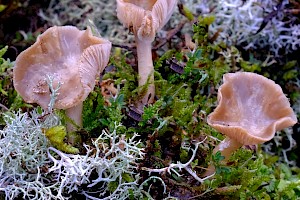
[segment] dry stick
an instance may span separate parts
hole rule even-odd
[[[3,110],[8,111],[9,109],[7,107],[0,103],[0,106]]]
[[[283,10],[287,13],[290,13],[296,15],[300,14],[300,8],[298,9],[287,9]]]
[[[157,50],[163,46],[179,32],[181,32],[180,31],[186,23],[191,22],[187,20],[182,20],[175,28],[168,31],[167,37],[162,39],[157,45],[152,48],[152,50]],[[113,42],[112,46],[115,47],[117,47],[128,50],[134,52],[136,52],[136,45],[126,44],[127,45],[118,44],[114,44]],[[191,23],[193,23],[192,21]]]
[[[114,44],[113,42],[112,46],[115,47],[116,47],[128,50],[129,51],[136,52],[136,48],[135,45],[126,44],[128,45]]]
[[[227,193],[232,193],[238,191],[241,187],[241,185],[236,185],[232,186],[228,186],[212,189],[214,188],[208,188],[207,190],[200,194],[192,197],[188,198],[188,200],[197,199],[200,197],[201,197],[210,192],[213,192],[213,194],[223,195]]]
[[[160,41],[157,45],[152,48],[152,50],[157,50],[163,46],[171,39],[182,29],[185,24],[189,22],[188,20],[184,20],[180,22],[175,28],[168,31],[167,36],[167,37]]]
[[[289,0],[289,2],[295,6],[295,7],[300,9],[300,3],[294,0]]]

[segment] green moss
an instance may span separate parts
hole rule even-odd
[[[184,15],[188,20],[193,21],[194,17],[192,12],[185,6],[183,4],[183,6],[182,10]]]
[[[180,161],[183,162],[183,163],[188,161],[189,159],[188,151],[185,149],[181,148],[180,155]],[[198,165],[198,162],[197,163]]]
[[[79,150],[71,145],[64,142],[64,140],[67,134],[66,128],[63,126],[54,126],[56,127],[52,127],[44,131],[44,132],[46,136],[49,140],[52,145],[59,150],[60,150],[67,153],[78,154],[79,152]]]
[[[166,52],[154,61],[155,70],[156,101],[152,104],[144,107],[140,122],[136,121],[127,116],[129,108],[139,97],[141,91],[137,86],[137,74],[128,63],[132,62],[131,54],[124,54],[119,56],[113,56],[110,63],[115,69],[103,75],[103,79],[113,79],[115,84],[119,86],[119,94],[110,100],[110,105],[106,105],[98,86],[90,95],[84,105],[84,128],[92,133],[104,128],[110,128],[115,121],[124,123],[121,132],[128,136],[134,132],[138,132],[145,144],[146,152],[146,161],[141,161],[141,165],[151,168],[165,168],[169,162],[185,162],[189,160],[189,151],[181,147],[181,142],[185,141],[207,137],[198,153],[197,159],[192,162],[192,167],[198,175],[204,171],[198,166],[207,166],[211,156],[213,148],[216,142],[214,138],[222,140],[224,136],[207,125],[206,120],[207,115],[214,109],[217,100],[216,91],[225,73],[241,69],[245,71],[259,72],[265,70],[261,62],[253,61],[246,61],[240,57],[240,53],[236,47],[228,48],[232,55],[230,60],[221,53],[227,48],[225,44],[212,44],[207,34],[210,25],[215,17],[199,18],[198,22],[193,25],[194,34],[193,38],[197,45],[196,49],[189,52],[170,50]],[[199,187],[190,186],[194,192],[206,194],[201,197],[221,196],[225,199],[268,199],[293,198],[299,194],[295,173],[288,172],[289,168],[278,165],[279,159],[275,156],[270,156],[259,151],[255,154],[253,151],[241,148],[232,155],[227,165],[223,165],[221,154],[212,155],[212,161],[216,167],[217,173],[211,180],[207,180]],[[178,184],[186,181],[184,177],[179,177],[173,174],[165,180],[170,179]],[[287,79],[291,79],[289,70],[294,70],[291,63],[285,67]],[[182,73],[172,69],[174,66],[182,69]],[[118,185],[113,184],[109,186],[114,188]]]
[[[227,171],[220,171],[213,180],[205,181],[205,185],[213,188],[213,192],[209,195],[218,194],[222,191],[222,195],[230,195],[232,198],[243,199],[297,199],[297,191],[299,194],[299,175],[295,175],[290,167],[282,163],[278,165],[278,159],[276,156],[272,156],[265,154],[260,151],[256,154],[249,150],[244,149],[240,149],[231,156],[229,161],[230,173]],[[229,194],[223,192],[232,187],[236,189]],[[215,161],[223,159],[216,155],[215,157]]]
[[[124,95],[120,94],[114,98],[113,97],[109,99],[109,101],[110,105],[106,105],[103,96],[101,95],[100,88],[95,88],[95,91],[91,93],[87,99],[84,103],[83,116],[83,125],[84,129],[88,131],[99,130],[103,129],[107,127],[110,129],[108,130],[113,130],[114,125],[117,121],[118,123],[122,122],[122,120],[124,116],[124,114],[122,110],[123,109],[125,104],[124,101]]]
[[[215,16],[201,17],[202,16],[198,17],[198,21],[197,24],[194,24],[193,27],[194,34],[193,37],[198,45],[201,46],[205,46],[207,45],[209,41],[208,40],[208,31],[209,25],[211,25],[215,20]]]
[[[161,149],[161,145],[159,144],[159,140],[155,140],[154,147],[154,151],[155,151],[153,155],[159,158],[161,158],[162,154]]]
[[[283,79],[286,81],[294,79],[298,77],[299,77],[299,73],[297,69],[293,69],[286,71],[283,75]]]
[[[124,95],[124,100],[127,101],[131,99],[136,99],[138,94],[137,89],[138,82],[137,79],[137,74],[132,67],[127,62],[127,57],[131,54],[127,53],[124,53],[118,57],[112,56],[110,59],[109,66],[113,66],[115,69],[108,73],[104,74],[103,79],[104,80],[109,78],[114,80],[115,81],[115,85],[122,85],[122,87],[120,91],[121,92],[119,93]]]
[[[243,148],[236,151],[231,157],[226,165],[222,162],[224,157],[218,152],[212,156],[212,151],[218,140],[222,140],[224,136],[209,126],[206,121],[208,114],[215,108],[217,100],[217,90],[225,73],[239,71],[258,72],[280,80],[282,84],[288,83],[294,85],[299,75],[298,62],[293,60],[277,68],[279,72],[272,74],[268,61],[258,61],[251,52],[243,52],[248,54],[249,59],[245,60],[237,47],[220,44],[212,43],[215,39],[207,34],[215,19],[214,15],[207,17],[200,17],[192,26],[194,34],[192,38],[196,45],[194,50],[169,49],[162,56],[158,50],[154,62],[154,72],[156,92],[155,102],[144,107],[139,119],[134,119],[128,114],[132,106],[143,96],[148,84],[138,89],[138,75],[134,65],[136,59],[134,54],[117,48],[112,56],[101,80],[111,79],[118,90],[117,94],[108,99],[102,96],[100,84],[96,84],[95,88],[84,102],[83,117],[83,127],[85,135],[74,143],[82,147],[83,142],[89,142],[100,135],[102,130],[113,130],[116,124],[122,123],[118,128],[118,133],[127,137],[139,132],[138,139],[144,143],[138,145],[144,147],[145,159],[140,161],[139,167],[134,169],[142,174],[142,181],[155,176],[150,173],[144,173],[140,168],[167,168],[171,163],[186,162],[190,159],[191,150],[182,145],[185,142],[192,146],[194,142],[207,138],[200,146],[194,160],[189,166],[197,176],[204,171],[203,167],[207,166],[209,161],[216,166],[216,175],[203,183],[196,182],[193,177],[185,171],[176,171],[184,176],[179,176],[173,173],[155,174],[167,183],[170,191],[182,187],[194,196],[199,195],[199,198],[208,199],[216,196],[220,199],[296,199],[300,197],[299,168],[293,168],[282,162],[279,156],[273,156],[263,153],[259,148],[255,151]],[[13,62],[2,58],[8,47],[4,47],[0,52],[0,95],[1,105],[13,110],[30,107],[17,94],[12,85],[12,70]],[[78,153],[79,150],[65,141],[79,138],[77,133],[66,136],[65,126],[56,126],[44,131],[53,146],[67,153]],[[285,91],[291,91],[289,95],[292,102],[296,102],[299,97],[299,92],[286,86]],[[122,179],[126,182],[135,181],[129,172],[123,172]],[[117,181],[108,183],[109,192],[115,191],[120,183]],[[184,6],[183,13],[189,20],[193,20],[193,14]],[[60,116],[64,125],[69,119],[60,111]],[[28,33],[27,43],[33,42],[35,35]],[[150,191],[155,193],[160,186],[153,184]],[[291,159],[296,159],[297,153],[293,151],[289,154]],[[16,42],[25,39],[18,33],[16,37]],[[283,148],[276,146],[274,152],[280,152]],[[130,191],[131,195],[128,199],[134,199],[134,191]],[[106,138],[106,143],[110,144],[110,138]],[[168,196],[162,193],[160,199]]]
[[[101,91],[99,87],[96,86],[94,90],[89,94],[88,98],[84,101],[83,108],[83,115],[82,113],[83,119],[83,128],[89,132],[98,129],[102,130],[100,129],[103,127],[102,123],[101,118],[104,118],[108,115],[105,111],[105,101],[102,95],[101,96]]]

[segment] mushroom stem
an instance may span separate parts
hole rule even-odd
[[[66,115],[78,126],[77,127],[75,126],[71,123],[69,121],[67,124],[67,132],[69,133],[74,131],[78,129],[76,128],[78,127],[82,127],[82,114],[83,106],[83,102],[81,102],[76,105],[70,108],[66,109]]]
[[[138,60],[138,67],[139,79],[138,83],[140,87],[146,84],[148,79],[150,84],[149,85],[147,89],[147,91],[144,95],[142,99],[142,104],[145,105],[149,103],[153,103],[154,99],[155,92],[154,77],[154,70],[152,58],[152,48],[151,41],[143,41],[137,38],[136,39],[137,54]]]
[[[243,146],[242,144],[235,140],[230,138],[231,137],[227,137],[215,147],[213,151],[213,154],[215,154],[219,151],[220,151],[222,156],[224,156],[224,159],[220,162],[225,164],[229,159],[232,153],[236,150]],[[212,173],[215,173],[215,168],[212,164],[208,166],[207,171],[201,176],[204,177],[214,174]]]

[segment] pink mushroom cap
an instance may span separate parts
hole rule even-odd
[[[110,51],[111,47],[111,43],[107,40],[93,36],[89,27],[87,30],[81,31],[73,26],[55,26],[48,29],[38,37],[36,42],[30,47],[21,53],[16,60],[13,73],[14,87],[27,103],[37,103],[45,110],[50,102],[50,92],[46,77],[50,76],[54,78],[53,83],[55,89],[60,82],[62,84],[57,97],[54,108],[65,109],[73,107],[83,102],[88,95],[93,89],[95,85],[95,80],[99,74],[105,67],[109,60]]]
[[[218,104],[215,110],[209,115],[207,120],[208,124],[220,132],[244,145],[252,145],[262,143],[271,140],[276,132],[293,125],[297,123],[297,119],[291,107],[288,99],[284,94],[280,86],[273,81],[263,76],[254,73],[246,72],[236,72],[223,75],[223,82],[218,91]]]

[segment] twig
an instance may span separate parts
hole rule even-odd
[[[136,48],[134,43],[134,45],[126,44],[128,45],[114,44],[113,42],[112,46],[115,47],[117,47],[128,50],[129,51],[136,52]]]
[[[0,106],[3,110],[8,111],[9,109],[7,107],[0,103]]]
[[[162,39],[159,43],[152,48],[152,50],[157,50],[163,46],[175,35],[180,31],[187,22],[189,22],[188,20],[184,20],[178,24],[175,28],[168,31],[167,37]],[[128,50],[134,52],[136,52],[136,46],[134,43],[133,45],[131,44],[124,45],[118,44],[112,44],[113,47],[117,47]],[[193,23],[192,21],[191,23]]]
[[[166,38],[165,38],[161,41],[155,46],[151,49],[153,50],[157,50],[163,46],[175,35],[180,31],[187,22],[189,22],[188,20],[184,20],[178,24],[176,28],[175,26],[175,28],[170,30],[170,32],[169,30]]]
[[[216,189],[209,189],[207,190],[199,195],[198,195],[188,198],[188,200],[194,199],[198,199],[198,198],[203,196],[207,193],[211,192],[212,191]]]
[[[296,8],[292,9],[285,9],[284,12],[286,13],[290,13],[296,15],[300,14],[300,9]]]

